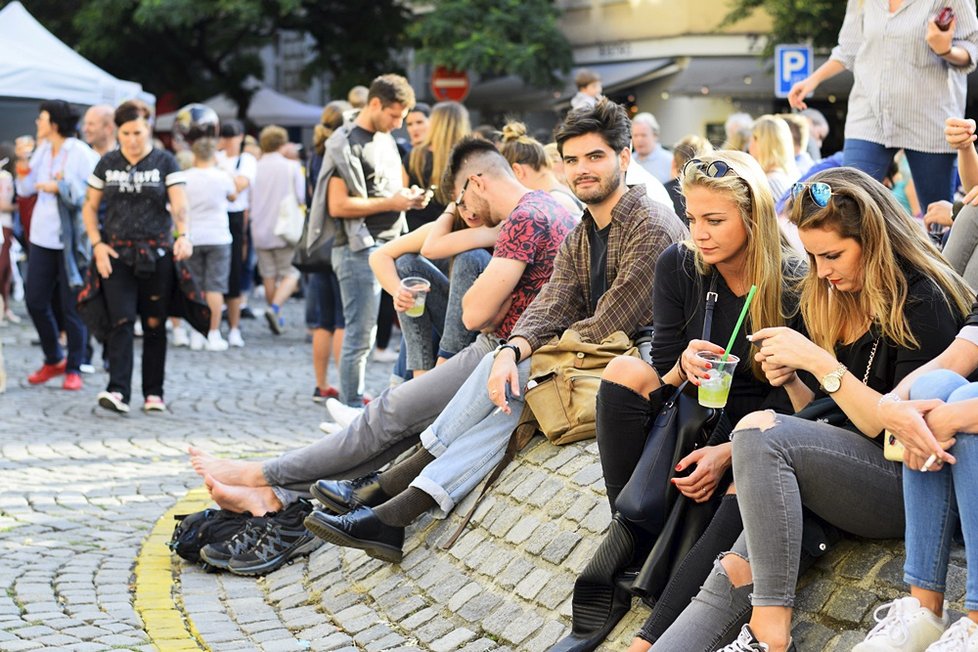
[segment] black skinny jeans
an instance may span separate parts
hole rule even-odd
[[[108,335],[105,351],[109,361],[109,378],[108,391],[121,393],[126,404],[130,402],[133,365],[134,321],[140,315],[143,328],[142,386],[143,396],[163,396],[164,374],[167,344],[165,324],[168,313],[168,304],[174,277],[172,251],[167,250],[156,260],[155,271],[146,275],[137,275],[132,265],[125,264],[119,259],[112,259],[112,275],[102,279],[102,286],[109,313],[110,322],[113,326]]]

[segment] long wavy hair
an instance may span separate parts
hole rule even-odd
[[[800,230],[827,229],[836,232],[842,238],[851,238],[861,245],[862,288],[854,293],[832,290],[827,282],[818,278],[814,257],[809,255],[809,272],[802,283],[801,298],[802,314],[813,341],[831,352],[836,343],[853,339],[852,325],[875,321],[886,339],[901,347],[918,349],[919,343],[911,331],[904,314],[908,291],[907,271],[913,270],[934,281],[942,290],[949,307],[963,316],[969,314],[974,294],[962,277],[951,268],[920,228],[895,200],[891,192],[870,176],[854,168],[842,167],[821,172],[808,179],[807,184],[822,182],[829,184],[832,194],[825,208],[816,205],[809,192],[803,192],[789,206],[789,218]]]
[[[747,233],[744,273],[748,282],[758,287],[749,310],[750,321],[753,328],[785,325],[797,310],[793,305],[786,306],[783,300],[785,285],[792,289],[803,277],[805,265],[780,230],[774,201],[764,172],[751,156],[740,151],[722,150],[698,158],[703,169],[716,160],[726,163],[734,171],[722,177],[709,177],[697,164],[687,165],[681,172],[681,187],[684,194],[696,186],[727,195],[739,208],[740,216]],[[712,266],[705,262],[699,250],[690,238],[684,244],[694,252],[696,269],[704,278],[712,272]],[[758,379],[765,379],[759,363],[751,358],[751,368]]]
[[[441,180],[448,165],[452,149],[460,140],[471,132],[471,128],[468,111],[462,104],[453,101],[439,102],[432,108],[428,135],[422,143],[411,151],[408,163],[409,170],[413,177],[422,181],[425,186],[431,186],[433,182]],[[451,189],[441,184],[435,190],[435,197],[440,204],[447,204],[452,200]],[[426,156],[429,151],[432,157],[432,171],[429,178],[424,173]]]

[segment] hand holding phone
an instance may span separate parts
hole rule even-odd
[[[938,28],[942,31],[948,31],[955,16],[953,9],[950,7],[943,7],[935,17],[935,22]]]

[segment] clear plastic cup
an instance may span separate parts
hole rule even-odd
[[[426,297],[430,289],[430,282],[424,278],[418,277],[406,277],[401,280],[401,288],[411,292],[414,298],[414,302],[412,306],[405,311],[405,315],[412,317],[420,317],[424,313]]]
[[[725,361],[722,356],[714,353],[701,351],[696,354],[701,359],[710,363],[712,367],[709,371],[709,378],[701,382],[698,389],[698,401],[701,406],[712,408],[722,408],[726,405],[735,369],[740,359],[733,355],[728,355]]]

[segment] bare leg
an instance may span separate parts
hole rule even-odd
[[[280,281],[273,294],[274,301],[270,302],[280,306],[284,304],[292,295],[296,289],[299,281],[298,277],[292,276],[287,276]]]
[[[643,639],[638,637],[633,639],[631,644],[627,650],[627,652],[646,652],[651,648],[651,644]]]
[[[218,292],[205,292],[206,301],[211,311],[211,316],[209,330],[212,331],[219,330],[222,317],[222,307],[224,303],[223,295]]]
[[[749,624],[757,640],[767,644],[771,652],[785,652],[791,640],[791,628],[792,608],[786,607],[766,606],[768,607],[754,607]],[[731,583],[735,587],[741,587],[751,583],[753,579],[749,562],[736,554],[726,554],[720,561],[726,572]]]
[[[333,332],[321,328],[317,328],[312,330],[312,351],[314,374],[317,387],[321,390],[325,390],[329,388],[327,376],[327,372],[333,344]]]
[[[943,613],[944,594],[934,591],[928,590],[913,586],[910,589],[911,596],[917,598],[921,605],[934,613],[938,618],[942,617]]]
[[[262,471],[262,463],[249,461],[220,459],[200,449],[193,447],[189,447],[189,451],[193,468],[201,477],[211,476],[217,481],[230,485],[249,487],[264,487],[268,486]]]
[[[276,290],[276,280],[274,279],[263,278],[263,284],[265,291],[265,296],[266,302],[269,306],[277,302],[274,302]]]
[[[241,310],[242,300],[240,296],[239,297],[227,299],[226,303],[228,308],[227,313],[229,326],[232,330],[240,327]]]
[[[256,488],[226,485],[207,475],[204,480],[211,497],[221,508],[236,512],[249,512],[254,515],[260,516],[270,512],[275,512],[281,510],[283,506],[270,487]]]

